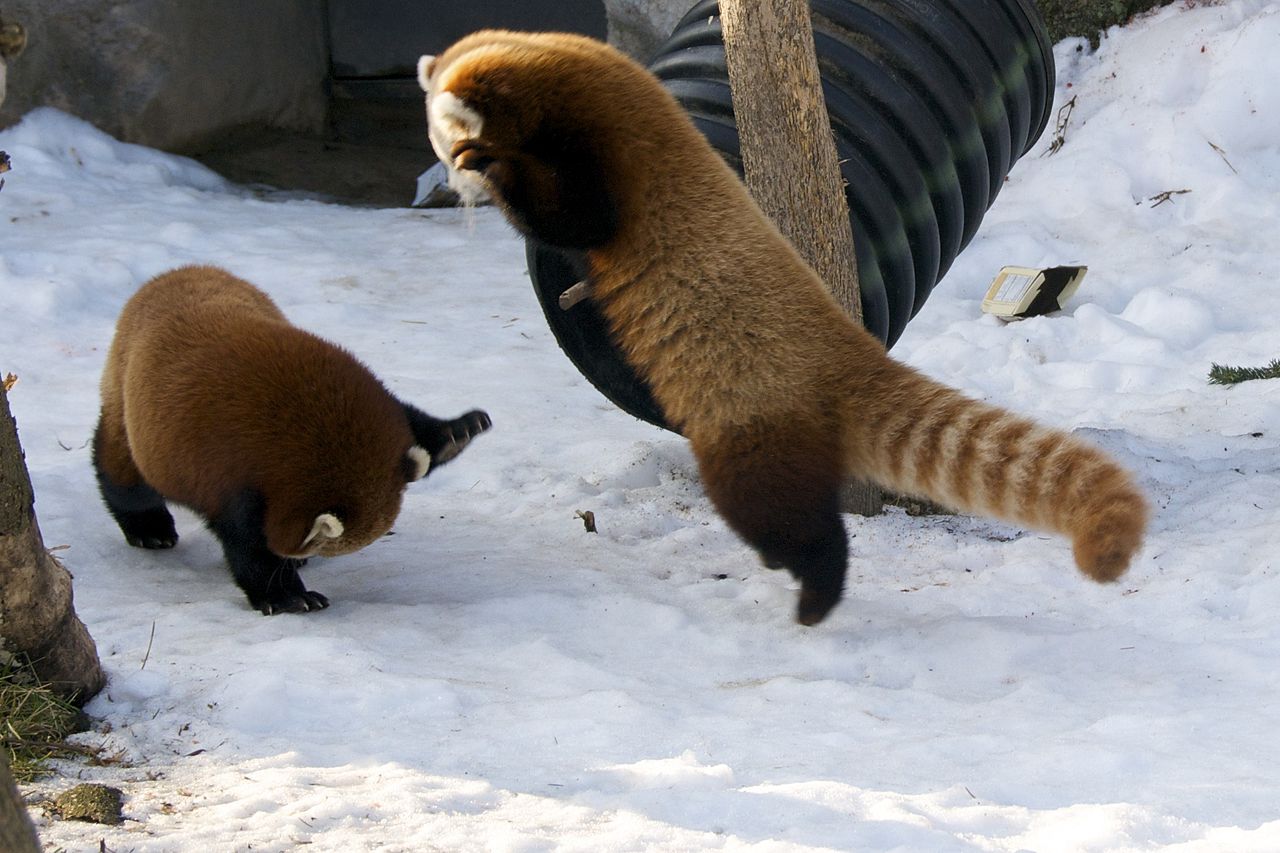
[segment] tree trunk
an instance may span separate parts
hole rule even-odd
[[[26,46],[27,38],[25,30],[20,24],[7,22],[0,14],[0,105],[3,105],[6,89],[7,61],[16,58]]]
[[[45,550],[34,512],[34,496],[13,417],[10,412],[6,391],[0,386],[0,659],[19,654],[27,658],[40,680],[58,694],[80,705],[99,692],[105,682],[94,642],[73,608],[71,577],[65,568]]]
[[[20,24],[6,22],[0,14],[0,107],[5,99],[7,79],[7,61],[16,58],[25,48],[27,37],[24,29]],[[0,174],[9,170],[9,159],[6,153],[0,150]],[[0,178],[0,186],[3,186],[3,178]]]
[[[822,92],[807,0],[720,0],[720,9],[727,64],[746,183],[755,200],[809,263],[856,322],[861,323],[861,311],[853,237],[836,148]],[[881,497],[875,485],[860,481],[847,484],[841,505],[845,512],[874,515],[882,511]]]
[[[7,853],[40,853],[41,848],[33,826],[15,784],[3,752],[0,752],[0,851]]]

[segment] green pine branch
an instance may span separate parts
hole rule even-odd
[[[1273,379],[1280,378],[1280,359],[1276,359],[1264,367],[1237,367],[1212,364],[1209,374],[1209,383],[1228,385],[1256,379]]]

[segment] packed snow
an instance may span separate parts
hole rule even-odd
[[[0,370],[20,377],[10,396],[33,480],[44,538],[74,574],[77,610],[96,640],[110,683],[88,707],[94,728],[77,738],[114,759],[103,767],[70,760],[26,792],[48,849],[135,851],[389,851],[810,850],[1045,851],[1090,850],[1280,850],[1280,380],[1208,385],[1210,364],[1265,365],[1280,353],[1280,8],[1270,0],[1185,1],[1108,33],[1095,53],[1080,39],[1058,44],[1059,105],[1076,98],[1061,150],[1049,157],[1053,126],[1015,169],[977,235],[895,348],[894,355],[967,392],[1088,436],[1133,470],[1157,508],[1149,540],[1120,584],[1096,586],[1075,571],[1067,541],[969,517],[885,515],[847,520],[853,556],[845,603],[815,629],[793,623],[795,583],[763,568],[711,509],[684,441],[615,410],[559,352],[528,283],[521,242],[494,210],[359,209],[235,188],[191,161],[117,142],[64,113],[37,109],[0,137],[14,164],[0,195]],[[496,424],[457,460],[411,488],[393,534],[354,555],[311,563],[303,579],[333,601],[327,611],[264,617],[249,607],[197,517],[179,510],[180,545],[167,553],[129,548],[99,500],[87,448],[97,415],[97,383],[119,308],[147,277],[189,262],[221,264],[269,292],[294,322],[352,350],[399,395],[442,417],[485,407]],[[1088,264],[1088,277],[1061,313],[1013,324],[981,314],[980,300],[1001,265]],[[33,801],[85,780],[122,788],[126,821],[114,828],[52,819]],[[578,511],[592,511],[599,533],[588,533]]]

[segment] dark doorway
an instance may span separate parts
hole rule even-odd
[[[393,77],[412,77],[419,55],[438,53],[458,38],[481,28],[576,31],[603,39],[606,35],[606,18],[602,0],[403,0],[328,0],[332,74],[338,79]]]
[[[459,38],[478,29],[559,30],[585,33],[602,39],[606,37],[606,17],[602,0],[338,0],[328,0],[330,55],[332,85],[331,128],[335,140],[350,143],[374,142],[430,152],[425,133],[421,91],[416,80],[416,66],[420,55],[439,53]],[[435,159],[429,155],[424,168]]]
[[[423,97],[416,80],[416,64],[420,55],[438,53],[462,35],[483,28],[571,31],[606,38],[606,14],[601,0],[327,0],[330,63],[328,128],[322,135],[306,135],[261,128],[241,128],[215,141],[193,156],[238,183],[261,186],[268,195],[280,190],[342,202],[383,207],[408,206],[414,198],[417,176],[436,162],[426,136]]]

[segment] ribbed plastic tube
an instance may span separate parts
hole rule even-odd
[[[1049,121],[1054,91],[1054,62],[1043,20],[1031,0],[811,0],[813,28],[824,93],[843,173],[857,257],[864,325],[890,347],[974,234],[1014,163],[1036,142]],[[643,381],[626,365],[589,299],[566,310],[559,306],[559,295],[582,278],[581,260],[530,242],[528,254],[532,282],[557,341],[579,370],[609,399],[633,415],[663,427],[668,426]],[[695,124],[732,167],[742,172],[717,0],[702,0],[688,12],[648,66],[690,114]]]

